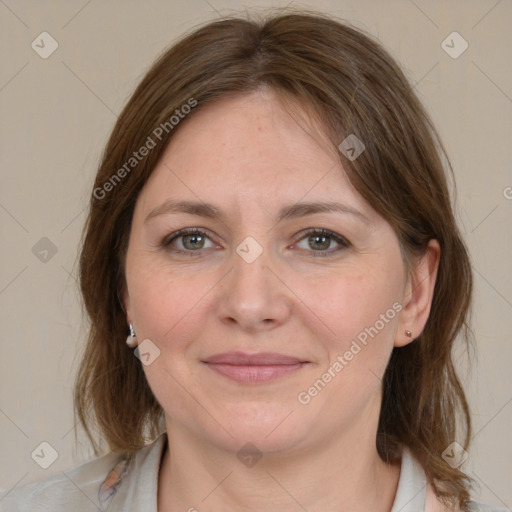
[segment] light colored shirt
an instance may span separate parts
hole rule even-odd
[[[95,512],[108,510],[108,512],[157,512],[157,488],[160,463],[167,440],[165,432],[151,444],[141,449],[130,458],[120,453],[112,453],[85,463],[68,472],[64,472],[40,481],[25,485],[3,492],[0,496],[0,512]],[[408,450],[404,450],[401,465],[401,471],[397,491],[391,512],[425,512],[427,483],[424,471],[420,465],[411,455]],[[472,501],[470,512],[501,512],[506,510],[485,506]],[[195,510],[192,503],[189,512]]]

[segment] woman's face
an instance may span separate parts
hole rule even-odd
[[[329,154],[313,135],[286,112],[272,92],[262,92],[226,99],[195,112],[177,131],[139,197],[135,208],[126,262],[127,288],[124,299],[129,321],[133,324],[139,343],[146,339],[140,349],[147,379],[166,416],[168,431],[191,433],[199,439],[234,451],[249,442],[262,451],[300,450],[325,441],[327,436],[358,435],[366,429],[376,429],[381,399],[381,380],[396,339],[402,337],[403,310],[407,281],[398,241],[394,231],[351,186],[334,150]],[[198,230],[196,234],[176,233],[181,229]]]

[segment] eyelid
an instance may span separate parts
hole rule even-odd
[[[184,252],[189,253],[200,252],[200,250],[196,251],[185,251],[181,249],[169,249],[172,242],[181,237],[187,235],[193,235],[195,234],[204,236],[212,241],[212,243],[216,243],[210,233],[206,229],[202,228],[191,227],[189,228],[183,228],[176,231],[167,236],[162,240],[161,245],[166,248],[175,252],[184,253]]]
[[[326,236],[332,239],[337,243],[338,243],[339,247],[331,249],[324,251],[306,251],[315,255],[328,255],[336,253],[342,249],[346,249],[352,246],[349,240],[333,231],[323,228],[309,228],[304,230],[297,234],[297,240],[294,245],[301,241],[309,235],[313,235]]]

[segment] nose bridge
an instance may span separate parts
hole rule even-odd
[[[275,264],[270,250],[264,247],[252,237],[247,237],[236,248],[232,256],[232,269],[226,281],[220,301],[221,305],[219,312],[223,319],[238,323],[242,327],[254,330],[270,324],[277,324],[283,322],[289,313],[289,302],[283,290],[283,285],[276,277],[271,269]]]

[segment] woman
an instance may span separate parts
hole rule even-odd
[[[363,511],[390,512],[494,510],[470,501],[471,480],[461,469],[471,433],[468,405],[452,362],[451,349],[458,333],[466,339],[472,280],[467,253],[455,222],[442,164],[443,148],[429,119],[400,69],[380,45],[359,31],[321,15],[287,14],[256,22],[233,18],[211,23],[191,33],[162,55],[143,79],[116,123],[95,180],[80,260],[81,289],[92,327],[75,388],[76,413],[99,454],[98,438],[106,442],[110,453],[68,473],[12,491],[6,498],[6,510],[37,510],[249,511]]]

